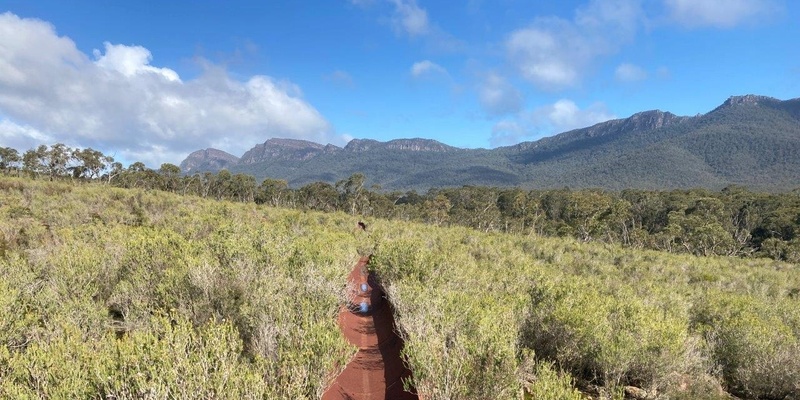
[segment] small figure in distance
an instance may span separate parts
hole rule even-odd
[[[366,231],[367,227],[365,223],[361,221],[359,221],[358,224],[358,226],[361,230]]]

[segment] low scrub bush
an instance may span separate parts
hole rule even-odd
[[[441,228],[398,221],[366,220],[367,231],[357,229],[358,217],[337,213],[328,214],[204,200],[151,191],[114,189],[86,184],[0,179],[0,398],[318,398],[355,351],[343,338],[335,321],[348,274],[359,255],[369,255],[392,303],[415,386],[427,399],[518,399],[524,388],[532,399],[578,399],[574,385],[602,385],[596,392],[621,396],[627,384],[640,387],[654,398],[723,398],[722,388],[748,399],[798,398],[800,323],[800,266],[771,260],[678,255],[551,238],[479,232],[465,228]]]
[[[523,351],[522,358],[522,362],[520,367],[521,377],[524,382],[524,398],[534,400],[584,400],[586,397],[581,394],[574,386],[574,379],[567,373],[558,370],[556,366],[552,363],[544,361],[536,361],[533,351]]]
[[[800,396],[800,313],[797,301],[780,299],[767,302],[747,295],[711,292],[706,302],[698,304],[694,311],[694,320],[712,348],[714,360],[720,367],[726,384],[731,392],[750,398],[767,398],[771,399],[796,398]]]
[[[613,388],[622,385],[633,385],[653,390],[660,389],[665,385],[664,379],[668,374],[690,372],[698,363],[684,310],[652,300],[647,303],[628,291],[622,290],[609,294],[590,282],[575,278],[561,281],[542,282],[531,289],[531,302],[527,319],[522,327],[521,338],[523,345],[534,350],[536,354],[587,380],[596,382]]]
[[[33,343],[23,352],[5,353],[7,368],[0,377],[0,398],[115,398],[119,399],[152,398],[262,398],[271,392],[249,361],[241,357],[241,343],[235,330],[229,323],[203,325],[195,329],[185,318],[164,316],[152,318],[148,323],[148,329],[133,332],[120,339],[108,334],[90,341],[84,339],[80,327],[69,325],[60,326],[60,335],[49,340]]]

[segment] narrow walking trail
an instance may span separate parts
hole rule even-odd
[[[345,368],[323,395],[321,400],[373,400],[380,399],[403,400],[418,400],[418,396],[410,391],[404,391],[402,379],[411,376],[411,372],[405,365],[401,357],[402,339],[396,334],[392,307],[374,276],[370,274],[367,268],[369,257],[362,257],[348,276],[348,303],[342,306],[338,319],[341,330],[349,342],[358,347],[358,351]]]

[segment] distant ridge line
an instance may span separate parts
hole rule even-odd
[[[301,186],[318,180],[332,184],[355,173],[366,174],[368,185],[378,185],[385,190],[427,190],[431,188],[469,185],[514,186],[534,189],[594,187],[611,190],[631,188],[651,189],[696,188],[718,189],[733,184],[759,190],[778,191],[800,184],[800,116],[800,99],[780,100],[771,97],[749,94],[730,97],[708,113],[691,116],[679,116],[667,111],[650,110],[537,140],[491,149],[468,149],[453,147],[435,140],[420,138],[396,139],[385,142],[369,139],[353,139],[343,147],[295,139],[271,138],[247,151],[240,159],[214,148],[192,153],[181,165],[183,173],[216,172],[222,169],[255,176],[259,181],[268,178],[285,180],[292,186]]]

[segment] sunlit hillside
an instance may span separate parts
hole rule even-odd
[[[442,228],[423,224],[366,218],[367,231],[357,229],[358,216],[295,210],[177,195],[154,190],[121,189],[98,184],[0,178],[0,398],[200,398],[317,399],[354,352],[341,335],[335,320],[347,274],[360,255],[372,254],[372,264],[394,306],[415,388],[427,399],[560,399],[603,398],[724,399],[730,395],[752,399],[800,398],[800,265],[756,258],[698,257],[628,249],[616,245],[501,233],[484,233],[465,227]]]

